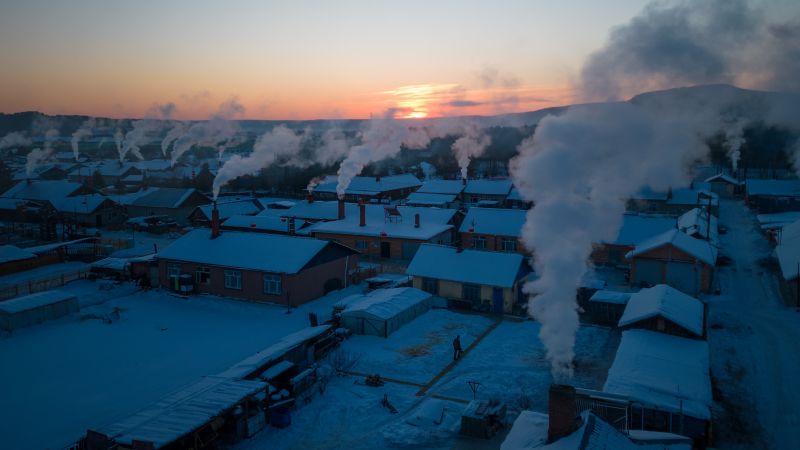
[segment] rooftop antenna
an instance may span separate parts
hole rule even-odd
[[[474,399],[475,401],[477,392],[481,384],[479,381],[475,380],[470,380],[466,382],[469,386],[473,394],[473,401]]]

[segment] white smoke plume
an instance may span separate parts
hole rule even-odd
[[[174,140],[172,151],[170,155],[173,166],[182,155],[195,146],[213,147],[217,149],[221,157],[224,151],[228,148],[241,144],[243,140],[241,127],[233,120],[244,114],[245,110],[236,98],[232,98],[221,104],[217,111],[207,121],[194,123],[179,137]]]
[[[360,135],[361,143],[350,148],[346,158],[341,163],[338,172],[337,195],[342,198],[352,179],[360,174],[366,165],[396,156],[403,147],[414,149],[424,148],[430,143],[430,137],[427,131],[417,122],[395,120],[393,111],[389,111],[385,115],[369,120]]]
[[[425,181],[428,181],[432,179],[432,178],[436,173],[436,167],[432,164],[429,163],[425,161],[424,161],[419,164],[424,175]]]
[[[657,190],[663,190],[685,179],[686,167],[701,152],[697,136],[687,124],[667,117],[658,117],[632,104],[613,103],[587,108],[573,108],[560,116],[548,116],[540,122],[534,135],[520,145],[519,154],[512,162],[512,177],[522,196],[536,205],[529,213],[521,236],[527,248],[534,250],[536,256],[534,264],[538,279],[525,285],[524,291],[532,296],[528,308],[529,313],[542,324],[539,337],[545,346],[555,380],[571,378],[575,335],[579,325],[575,293],[587,269],[593,243],[613,240],[621,225],[626,199],[646,185]]]
[[[318,177],[314,177],[308,184],[306,188],[308,194],[312,194],[314,190],[318,185],[324,181],[325,181],[325,177],[324,176],[320,176]]]
[[[117,151],[120,156],[120,162],[122,162],[123,149],[123,145],[124,135],[121,129],[119,128],[118,127],[114,135],[114,139]]]
[[[131,153],[140,160],[145,159],[141,153],[141,146],[145,145],[156,140],[163,131],[166,121],[170,119],[176,108],[173,103],[164,104],[157,104],[150,108],[143,119],[132,122],[132,129],[125,136],[119,155],[120,162],[123,162],[127,154]]]
[[[7,134],[2,138],[0,138],[0,149],[15,147],[27,146],[31,145],[32,141],[28,138],[21,132],[12,132]]]
[[[724,103],[743,92],[723,86],[713,86],[700,92],[706,97],[695,97],[696,91],[685,90],[667,95],[650,95],[628,103],[610,103],[572,107],[560,116],[550,116],[540,120],[534,135],[519,146],[520,155],[511,162],[512,177],[522,197],[536,205],[527,215],[522,237],[525,244],[535,255],[534,265],[539,279],[526,284],[523,291],[531,295],[528,310],[541,324],[540,337],[545,346],[554,378],[562,382],[572,375],[575,335],[578,325],[575,295],[588,266],[593,243],[614,239],[620,228],[626,199],[646,185],[658,191],[687,183],[687,167],[693,160],[708,156],[702,140],[724,128],[723,115],[733,109]],[[769,23],[764,12],[745,0],[714,0],[701,2],[652,3],[627,24],[614,29],[606,46],[590,56],[582,70],[578,90],[586,100],[615,99],[645,90],[688,85],[756,80],[753,86],[798,91],[798,29]],[[781,116],[796,123],[798,115],[797,101],[792,103]]]
[[[52,156],[53,150],[53,144],[59,134],[58,130],[54,129],[50,129],[45,132],[43,148],[35,148],[27,155],[26,166],[26,174],[29,178],[33,172],[42,164],[48,160]]]
[[[71,145],[74,157],[76,161],[79,159],[79,144],[81,140],[89,136],[91,136],[96,125],[96,118],[89,118],[73,133],[71,141]]]
[[[725,141],[727,145],[727,153],[730,160],[734,172],[738,171],[738,164],[741,157],[741,147],[746,142],[743,136],[743,130],[745,125],[745,121],[740,119],[725,128]]]
[[[219,170],[213,182],[213,196],[216,201],[222,186],[234,179],[246,175],[254,175],[264,168],[274,163],[278,158],[293,154],[300,150],[303,140],[302,136],[297,134],[286,126],[280,125],[265,133],[257,139],[250,154],[244,157],[240,155],[233,155]]]
[[[464,129],[464,134],[455,141],[452,146],[453,151],[461,171],[461,175],[462,179],[468,179],[468,167],[471,160],[476,157],[480,156],[491,143],[491,139],[483,130],[474,124],[471,124]]]
[[[102,137],[97,146],[98,151],[107,141],[108,143],[108,137],[104,137],[106,136]]]
[[[183,122],[176,122],[166,135],[161,144],[162,155],[165,157],[167,156],[169,147],[173,142],[186,132],[188,128],[187,124]]]

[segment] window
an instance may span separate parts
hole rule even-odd
[[[225,270],[224,275],[224,284],[225,288],[232,289],[242,289],[241,271],[235,270]]]
[[[431,294],[438,295],[438,280],[431,278],[422,278],[422,290]]]
[[[472,247],[475,249],[485,249],[486,247],[486,238],[483,236],[478,235],[474,235],[472,238]]]
[[[463,299],[469,301],[480,301],[480,286],[471,284],[462,284],[462,291],[463,289],[462,295]]]
[[[207,267],[201,267],[196,268],[195,277],[197,284],[210,284],[210,269]]]
[[[175,277],[179,277],[181,273],[181,266],[178,264],[173,264],[175,263],[171,264],[167,264],[167,276],[168,278]]]
[[[361,250],[367,250],[368,248],[368,241],[364,240],[356,240],[355,243],[356,249]]]
[[[517,250],[517,240],[515,239],[507,238],[503,238],[502,241],[502,250],[505,252],[516,252]]]
[[[282,286],[281,279],[280,275],[266,274],[264,277],[264,294],[278,295],[282,294]]]

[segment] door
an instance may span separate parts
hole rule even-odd
[[[504,311],[503,293],[503,289],[495,287],[493,290],[492,301],[493,299],[493,312],[495,313],[502,314]]]
[[[687,294],[694,296],[698,294],[699,288],[699,278],[697,269],[694,264],[678,262],[673,262],[667,263],[666,283],[671,286]]]
[[[390,242],[381,242],[381,257],[384,258],[391,258],[391,246]]]
[[[635,278],[631,283],[635,285],[646,285],[653,286],[657,284],[663,283],[662,268],[663,263],[660,261],[656,261],[644,259],[639,259],[635,261]]]

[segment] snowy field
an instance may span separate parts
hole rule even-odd
[[[355,335],[344,344],[345,349],[360,357],[359,362],[352,370],[363,373],[372,374],[376,373],[383,376],[421,384],[425,384],[454,360],[452,342],[458,334],[464,350],[495,321],[479,315],[457,313],[447,310],[435,309],[407,324],[387,338]]]
[[[82,281],[68,284],[63,290],[77,293],[83,307],[79,313],[37,326],[18,330],[0,338],[0,358],[5,366],[13,364],[14,370],[0,370],[0,396],[4,405],[0,412],[0,431],[4,448],[23,449],[60,448],[80,437],[87,428],[98,427],[126,417],[170,392],[196,381],[202,376],[217,373],[272,344],[285,335],[308,326],[308,311],[317,311],[321,319],[330,313],[332,304],[344,295],[358,292],[361,288],[356,286],[298,308],[288,315],[283,307],[202,296],[185,299],[174,297],[163,291],[135,291],[130,283],[115,286],[100,282]],[[98,319],[115,311],[119,310],[119,319],[109,325]]]
[[[477,381],[481,383],[478,392],[478,398],[496,398],[504,401],[511,407],[522,407],[546,413],[548,389],[552,381],[549,364],[546,359],[544,347],[538,338],[540,324],[533,321],[516,322],[504,321],[482,341],[451,371],[430,390],[435,394],[462,399],[472,399],[472,392],[466,381]],[[578,387],[593,389],[602,389],[608,369],[613,361],[620,338],[619,332],[608,328],[592,326],[582,326],[577,335],[576,350],[575,375],[571,382]]]

